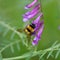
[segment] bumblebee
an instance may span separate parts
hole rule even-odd
[[[25,33],[29,34],[27,35],[32,35],[34,32],[35,26],[36,28],[35,24],[32,23],[32,24],[26,26],[25,30],[24,28]]]

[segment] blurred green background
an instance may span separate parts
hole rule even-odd
[[[42,35],[41,42],[40,40],[37,48],[39,49],[37,50],[49,48],[52,44],[56,41],[60,42],[60,32],[59,28],[60,24],[60,0],[41,0],[42,11],[44,16],[44,27],[45,25],[44,31]],[[21,29],[25,27],[23,26],[27,23],[25,23],[21,20],[23,19],[22,14],[24,14],[27,10],[24,9],[24,6],[27,4],[32,2],[32,0],[0,0],[0,21],[5,22],[7,24],[8,24],[16,29],[21,28]],[[25,53],[29,51],[22,43],[19,43],[20,47],[20,50],[18,46],[18,50],[15,44],[14,46],[14,50],[11,51],[14,53],[11,53],[10,48],[11,47],[9,47],[2,52],[2,57],[5,58],[17,56],[21,56],[20,55]],[[19,39],[17,35],[13,36],[15,37],[13,39],[11,34],[14,32],[11,31],[10,30],[6,36],[3,36],[3,33],[7,30],[9,29],[4,27],[3,28],[0,24],[0,44],[4,44],[3,43],[7,44],[11,42],[19,40],[20,38]],[[51,57],[48,59],[44,58],[44,60],[56,60],[60,60],[60,54],[57,59],[53,58],[55,57]],[[34,57],[29,60],[38,60],[38,56],[36,57]],[[26,60],[24,59],[19,59],[22,60]],[[0,47],[4,47],[2,46],[0,45]],[[39,1],[40,3],[40,0]]]

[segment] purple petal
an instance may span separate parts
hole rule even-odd
[[[40,29],[38,28],[42,28],[41,27],[44,23],[43,19],[42,21],[39,21],[36,25],[35,32]]]
[[[31,14],[37,12],[35,11],[40,9],[40,4],[37,4],[31,12]]]
[[[23,18],[23,22],[29,21],[28,20],[28,18]]]
[[[33,9],[32,11],[29,11],[25,13],[25,15],[29,15],[33,14],[38,10],[40,9],[40,4],[37,4]]]
[[[34,14],[28,15],[23,15],[23,21],[25,22],[29,20],[35,16],[39,13],[39,10],[37,10]]]
[[[40,21],[40,17],[41,18],[43,14],[41,12],[40,15],[36,18],[37,19],[32,22],[35,24],[36,24]]]
[[[25,9],[28,9],[32,7],[33,5],[34,7],[34,4],[39,0],[34,0],[33,2],[25,6]]]
[[[23,22],[25,22],[29,20],[26,15],[23,15]]]
[[[33,46],[38,44],[39,43],[35,40],[33,40],[32,44]]]
[[[28,15],[32,12],[29,11],[24,14],[27,15]]]
[[[33,46],[38,44],[38,42],[40,39],[41,35],[43,31],[44,25],[42,25],[34,39],[32,43]]]
[[[40,38],[41,37],[36,36],[33,41],[32,44],[33,45],[37,45]]]
[[[42,33],[44,28],[44,26],[43,24],[39,30],[38,34],[36,35],[41,36]]]
[[[37,10],[35,12],[28,16],[29,19],[34,17],[41,11]]]

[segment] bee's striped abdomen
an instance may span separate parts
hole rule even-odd
[[[33,24],[28,25],[25,29],[25,32],[30,35],[33,33],[34,33],[34,31],[35,25]]]

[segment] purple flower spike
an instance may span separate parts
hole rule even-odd
[[[34,0],[33,2],[25,6],[25,9],[28,9],[32,7],[38,0]]]
[[[44,22],[45,21],[41,20],[41,18],[43,15],[43,14],[40,9],[41,7],[39,2],[37,1],[39,0],[33,0],[33,2],[25,6],[25,9],[33,8],[27,12],[23,15],[23,20],[24,22],[28,21],[33,18],[37,15],[39,16],[34,20],[30,22],[32,23],[29,25],[30,27],[29,29],[28,26],[26,27],[27,31],[26,33],[29,32],[31,36],[35,36],[35,37],[32,42],[33,47],[34,46],[38,44],[38,42],[41,38],[41,37],[43,30],[44,26]],[[38,3],[37,4],[37,5],[34,4]],[[34,7],[34,8],[31,7],[35,6]]]
[[[32,43],[33,46],[38,44],[38,40],[39,41],[43,31],[44,27],[44,25],[42,25],[34,39]]]
[[[23,21],[25,22],[31,19],[32,18],[34,18],[40,11],[40,4],[39,3],[30,11],[26,12],[23,16]],[[36,0],[32,1],[34,2],[38,1]],[[32,4],[32,3],[31,2],[31,4]],[[29,3],[29,5],[30,5],[30,4]],[[34,4],[33,3],[33,5],[34,5]]]

